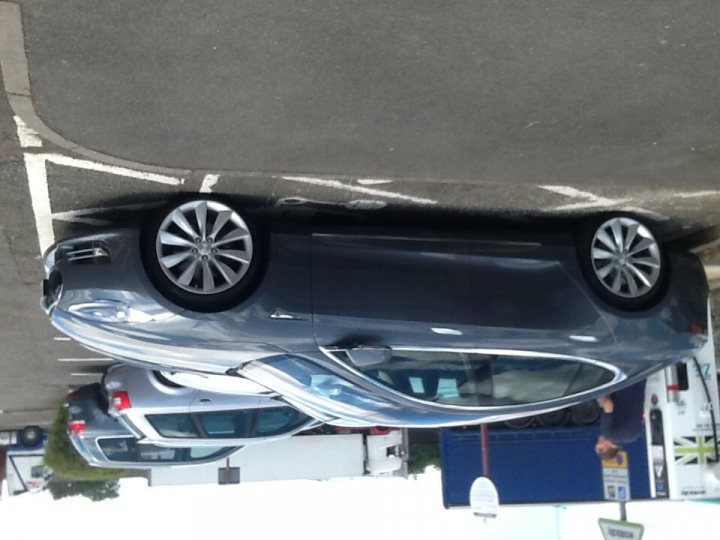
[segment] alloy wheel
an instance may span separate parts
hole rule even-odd
[[[616,217],[606,221],[597,228],[591,243],[591,254],[592,266],[597,278],[604,287],[614,295],[624,298],[633,299],[642,297],[654,289],[660,278],[662,260],[660,248],[655,238],[649,229],[637,220],[627,217]]]
[[[219,201],[202,199],[187,202],[175,208],[160,223],[155,240],[155,249],[158,263],[166,277],[179,288],[198,295],[213,295],[228,290],[239,283],[250,267],[253,256],[253,241],[248,225],[236,211]]]

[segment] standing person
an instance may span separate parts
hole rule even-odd
[[[633,385],[601,398],[600,401],[603,411],[600,421],[600,433],[595,448],[596,452],[601,459],[613,459],[621,449],[621,445],[636,440],[641,434],[644,428],[643,419],[646,381],[644,380]]]

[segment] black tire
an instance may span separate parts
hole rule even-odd
[[[601,409],[596,400],[591,400],[575,405],[570,408],[570,417],[572,422],[577,425],[582,426],[595,425],[601,416]]]
[[[247,298],[255,289],[263,274],[269,240],[268,234],[243,211],[224,198],[203,194],[174,200],[158,211],[146,222],[142,229],[140,238],[143,263],[149,279],[160,293],[173,304],[192,311],[203,312],[213,312],[224,311],[237,305]],[[159,262],[156,250],[156,240],[163,222],[170,213],[186,204],[205,200],[210,203],[219,203],[226,206],[240,217],[249,232],[252,249],[252,259],[238,282],[226,289],[216,293],[202,294],[183,289],[170,279]]]
[[[524,417],[516,418],[509,420],[504,421],[505,426],[509,428],[516,429],[523,429],[532,426],[534,420],[534,416],[526,416]]]
[[[40,427],[36,426],[28,426],[19,431],[18,436],[20,442],[23,446],[30,447],[34,447],[40,444],[42,440],[43,435],[43,431]]]
[[[569,416],[568,409],[561,409],[541,414],[536,416],[535,420],[540,427],[558,427],[566,424]]]
[[[652,226],[642,219],[636,216],[627,214],[609,214],[589,220],[582,224],[578,233],[577,252],[580,266],[589,284],[597,296],[616,308],[627,311],[636,311],[650,308],[660,301],[665,292],[668,278],[668,265],[666,248],[657,238]],[[659,251],[660,267],[656,281],[649,290],[636,297],[627,297],[614,293],[603,283],[596,273],[592,258],[593,240],[598,229],[610,220],[616,218],[621,218],[633,220],[648,229],[656,241]]]

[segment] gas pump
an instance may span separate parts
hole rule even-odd
[[[646,409],[648,417],[645,423],[647,437],[649,474],[652,497],[678,500],[720,497],[720,452],[718,436],[720,429],[720,402],[718,394],[718,367],[716,363],[710,308],[708,306],[708,341],[694,358],[689,358],[649,377],[646,386]]]

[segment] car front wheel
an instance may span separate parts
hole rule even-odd
[[[144,261],[150,278],[165,297],[180,306],[192,310],[205,312],[220,311],[239,303],[251,291],[259,269],[260,249],[258,232],[247,217],[224,201],[209,197],[198,197],[169,205],[156,215],[143,232],[141,241]]]

